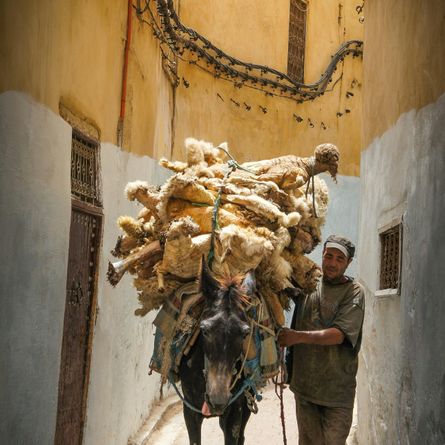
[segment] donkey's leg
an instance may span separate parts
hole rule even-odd
[[[201,428],[203,420],[203,416],[199,413],[195,412],[189,408],[185,404],[183,407],[183,412],[186,425],[188,433],[190,445],[201,445]]]
[[[245,428],[249,419],[251,414],[251,410],[249,409],[247,404],[247,400],[243,397],[242,409],[243,415],[241,423],[240,435],[238,443],[238,445],[244,445],[245,438],[244,436]]]
[[[204,356],[200,336],[189,355],[183,358],[180,364],[180,374],[181,382],[184,398],[193,406],[198,410],[202,407],[204,402],[205,386],[206,385],[203,373],[204,365]],[[184,404],[183,409],[184,417],[188,432],[190,445],[201,445],[201,427],[203,419],[202,414],[191,409]]]
[[[251,413],[247,406],[247,404],[243,396],[235,402],[228,408],[226,409],[224,413],[220,418],[220,426],[224,433],[225,445],[244,445],[244,433],[246,425]]]

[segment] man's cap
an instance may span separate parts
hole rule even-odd
[[[342,236],[336,235],[330,235],[326,240],[324,244],[323,251],[327,248],[335,248],[339,250],[344,253],[346,257],[352,259],[355,253],[355,247],[353,243],[347,238]]]

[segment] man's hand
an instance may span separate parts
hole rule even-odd
[[[314,331],[298,331],[287,328],[282,328],[278,335],[278,342],[281,347],[288,347],[299,343],[323,345],[334,345],[341,344],[344,340],[345,337],[342,331],[335,327],[322,330]]]
[[[298,331],[293,330],[285,327],[284,327],[279,331],[278,338],[278,342],[281,347],[288,347],[298,343]]]

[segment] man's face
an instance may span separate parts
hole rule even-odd
[[[351,261],[351,259],[348,259],[339,249],[333,248],[326,248],[323,253],[322,266],[324,280],[325,279],[328,281],[336,281],[342,278],[347,268]]]

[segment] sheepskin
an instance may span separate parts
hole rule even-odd
[[[271,254],[274,248],[271,240],[261,235],[253,229],[248,227],[243,228],[234,224],[225,227],[218,232],[215,254],[216,262],[215,260],[214,272],[218,273],[221,275],[228,274],[232,276],[246,273],[250,270],[255,270],[263,258]]]
[[[121,260],[109,265],[109,281],[116,285],[126,271],[133,274],[141,308],[136,313],[141,316],[161,306],[167,297],[186,281],[193,282],[199,274],[199,266],[203,256],[207,257],[211,249],[213,258],[212,269],[216,275],[236,275],[255,270],[259,292],[278,327],[284,323],[283,308],[287,307],[292,289],[297,288],[307,292],[313,290],[321,275],[320,267],[306,257],[321,240],[321,229],[327,214],[329,197],[326,183],[315,175],[326,171],[335,179],[338,167],[339,153],[333,144],[322,144],[316,147],[313,156],[303,158],[293,155],[242,164],[243,169],[232,170],[224,161],[228,148],[226,142],[217,147],[208,142],[190,138],[185,140],[186,162],[175,162],[162,159],[160,164],[176,172],[161,188],[155,187],[143,181],[135,181],[128,184],[125,191],[129,200],[136,200],[143,206],[137,217],[123,216],[117,221],[124,234],[119,239],[112,253]]]

